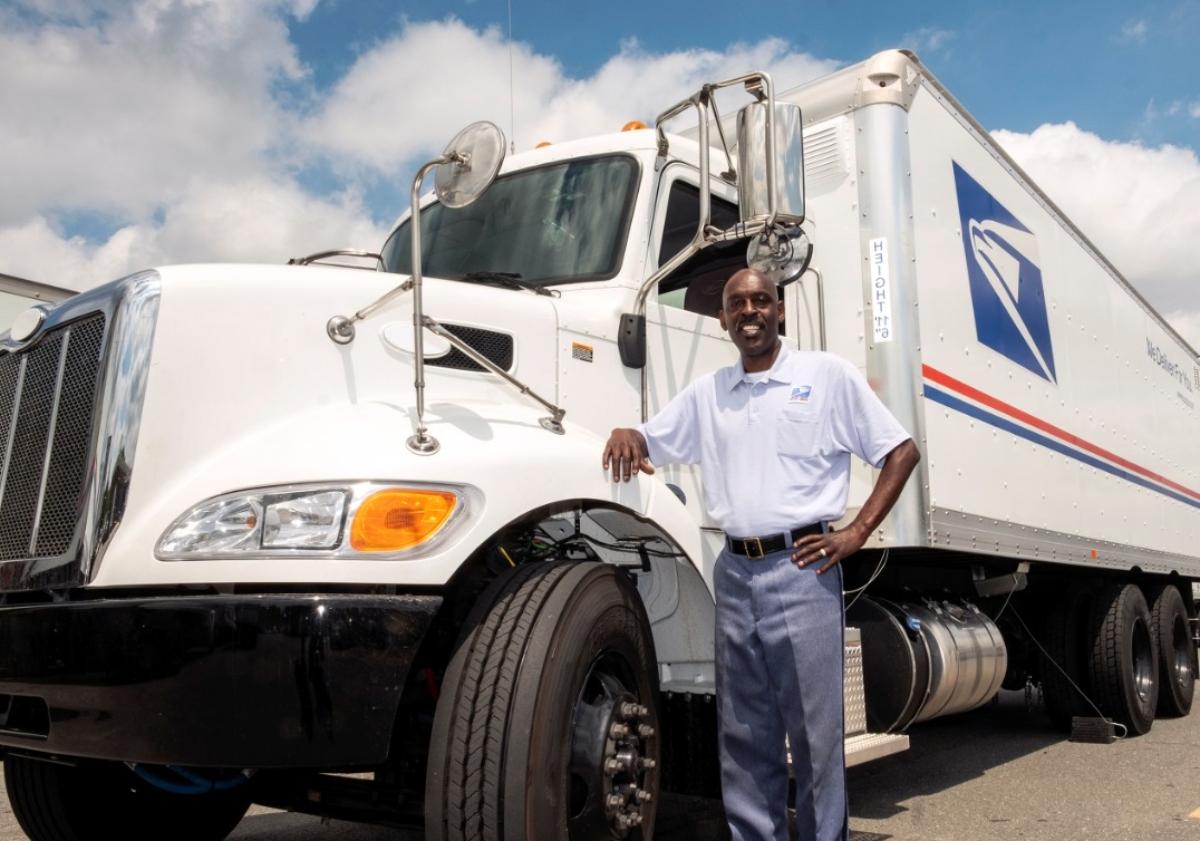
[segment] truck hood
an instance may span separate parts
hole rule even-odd
[[[435,478],[442,463],[406,451],[404,441],[415,431],[414,363],[411,348],[412,298],[407,294],[358,324],[354,342],[336,345],[325,332],[331,316],[354,314],[405,278],[368,271],[315,267],[200,265],[160,268],[161,296],[146,379],[136,454],[128,467],[130,478],[126,518],[94,580],[98,585],[114,576],[112,555],[133,553],[149,562],[154,540],[173,519],[204,498],[249,487],[321,480]],[[488,355],[504,356],[505,341],[510,342],[510,371],[547,399],[556,400],[556,314],[553,300],[527,292],[432,279],[425,286],[425,312],[466,335]],[[550,437],[537,423],[546,410],[491,373],[446,365],[450,355],[441,353],[426,366],[426,421],[434,435],[487,442],[497,426],[525,428]],[[356,424],[328,422],[346,416],[357,418]],[[361,438],[373,422],[370,442]]]

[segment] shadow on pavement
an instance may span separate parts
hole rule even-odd
[[[1065,735],[1052,729],[1048,719],[1040,709],[1027,710],[1023,692],[1002,691],[998,699],[973,712],[938,719],[916,726],[909,731],[910,747],[908,751],[854,768],[847,771],[851,818],[886,819],[906,810],[902,803],[915,797],[937,793],[979,776],[1009,761],[1044,749],[1065,739]]]

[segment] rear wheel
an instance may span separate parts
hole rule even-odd
[[[1069,595],[1058,609],[1054,609],[1047,615],[1045,649],[1040,662],[1043,694],[1047,712],[1054,726],[1061,730],[1069,730],[1074,716],[1093,715],[1081,691],[1088,692],[1088,647],[1085,642],[1090,600],[1086,591],[1078,591]]]
[[[1153,634],[1157,642],[1159,655],[1160,685],[1157,714],[1164,716],[1179,717],[1189,715],[1195,689],[1196,647],[1191,636],[1186,606],[1182,595],[1175,585],[1166,585],[1153,594],[1151,613]]]
[[[250,803],[244,789],[189,795],[166,792],[138,778],[123,764],[107,762],[85,762],[69,765],[10,754],[4,760],[6,789],[13,812],[24,833],[33,841],[108,841],[114,837],[136,841],[158,841],[168,838],[178,841],[221,841],[231,832],[244,815]]]
[[[1103,713],[1124,724],[1132,735],[1142,735],[1150,730],[1154,720],[1159,691],[1159,664],[1156,640],[1153,633],[1150,610],[1140,589],[1132,584],[1117,584],[1102,590],[1092,602],[1090,629],[1092,634],[1090,665],[1091,682],[1097,704]]]
[[[497,582],[483,595],[445,674],[432,732],[426,795],[426,834],[429,841],[508,841],[581,840],[651,837],[657,804],[659,743],[656,698],[656,662],[649,626],[637,592],[621,570],[603,563],[537,563],[519,568]]]

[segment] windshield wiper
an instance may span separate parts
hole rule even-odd
[[[539,285],[521,279],[520,273],[489,271],[474,271],[462,275],[465,280],[494,284],[503,288],[527,290],[542,296],[559,297],[557,290],[551,290]]]

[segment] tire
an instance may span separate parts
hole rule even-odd
[[[656,659],[650,629],[638,593],[619,568],[595,562],[558,562],[523,565],[493,584],[480,599],[444,677],[431,735],[425,804],[427,841],[546,841],[652,837],[659,791]],[[623,801],[620,806],[608,802],[610,796]],[[614,734],[618,725],[629,732]]]
[[[1196,673],[1196,647],[1191,635],[1189,619],[1183,596],[1175,585],[1166,585],[1149,594],[1151,598],[1152,633],[1157,643],[1159,655],[1160,685],[1157,711],[1160,716],[1181,717],[1189,714],[1194,696]]]
[[[1090,627],[1092,633],[1090,667],[1091,683],[1097,705],[1104,714],[1125,725],[1130,735],[1143,735],[1151,729],[1158,701],[1159,687],[1159,664],[1156,639],[1153,634],[1150,610],[1140,589],[1132,584],[1110,586],[1098,593],[1092,604]]]
[[[1052,608],[1046,619],[1045,652],[1039,656],[1043,696],[1047,712],[1055,729],[1070,731],[1073,717],[1095,715],[1080,691],[1089,693],[1089,648],[1085,641],[1091,599],[1086,591],[1078,591],[1071,594],[1062,604],[1061,609]]]
[[[249,796],[242,790],[199,795],[170,794],[139,779],[122,764],[95,762],[67,765],[10,754],[4,759],[5,781],[11,808],[22,830],[33,841],[102,841],[119,838],[135,841],[159,841],[168,837],[174,841],[220,841],[229,835],[248,809]]]

